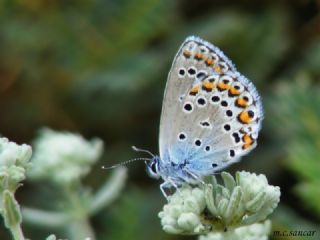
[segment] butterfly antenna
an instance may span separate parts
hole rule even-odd
[[[153,157],[153,158],[156,156],[149,151],[144,149],[137,148],[136,146],[132,146],[132,149],[135,151],[139,152],[143,152],[147,153]]]
[[[123,166],[135,161],[149,161],[152,159],[148,158],[133,158],[135,159],[131,159],[127,161],[117,164],[114,165],[109,167],[102,166],[102,169],[106,170],[111,169],[117,168],[118,167]]]

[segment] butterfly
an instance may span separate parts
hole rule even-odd
[[[152,157],[151,161],[146,161],[147,171],[151,177],[164,179],[160,189],[165,197],[167,197],[165,189],[173,187],[177,188],[185,183],[194,184],[201,182],[203,177],[211,175],[235,162],[255,148],[263,117],[263,111],[260,97],[254,85],[245,77],[238,72],[232,63],[219,48],[198,37],[190,36],[183,42],[174,59],[169,73],[165,90],[160,123],[160,132],[159,141],[160,155]]]

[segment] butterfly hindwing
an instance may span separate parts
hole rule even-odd
[[[187,163],[189,170],[200,176],[209,174],[234,162],[254,148],[263,116],[260,99],[253,85],[244,77],[238,73],[229,59],[216,47],[196,37],[189,37],[182,45],[175,58],[170,71],[164,97],[160,128],[160,157],[167,160],[169,155],[171,161],[178,164],[183,161]]]
[[[229,73],[225,74],[209,76],[199,83],[195,82],[195,84],[201,84],[200,90],[196,95],[192,91],[192,87],[184,104],[191,104],[195,106],[194,111],[190,113],[190,121],[194,128],[188,132],[190,139],[189,146],[197,147],[199,150],[188,159],[191,170],[201,175],[205,175],[226,167],[228,165],[237,161],[255,147],[257,137],[261,122],[262,116],[261,105],[256,101],[260,101],[257,97],[254,89],[249,90],[245,85],[247,80],[242,76],[238,74]],[[191,123],[185,122],[185,127]],[[239,101],[243,105],[238,104]]]

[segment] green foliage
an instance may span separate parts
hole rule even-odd
[[[288,154],[288,159],[286,164],[302,181],[297,185],[295,189],[309,207],[315,210],[320,214],[320,206],[319,202],[320,194],[319,188],[320,164],[319,158],[320,144],[320,124],[319,126],[320,113],[319,109],[320,103],[320,86],[312,83],[309,75],[305,73],[299,73],[291,83],[286,82],[279,86],[276,98],[271,103],[272,108],[277,108],[279,112],[274,123],[278,125],[284,125],[287,127],[278,129],[281,133],[283,138],[291,139],[287,143],[286,147]]]
[[[105,227],[97,239],[106,239],[115,240],[120,239],[124,240],[137,239],[148,239],[151,235],[153,239],[157,240],[168,239],[177,239],[162,231],[161,227],[159,225],[159,220],[157,216],[157,212],[165,201],[157,196],[157,191],[151,189],[139,190],[134,186],[130,186],[126,192],[114,206],[113,208],[107,211],[102,211],[98,217],[99,222],[107,223],[109,227]]]
[[[189,35],[198,35],[220,47],[233,61],[239,71],[253,81],[261,95],[266,112],[257,148],[232,169],[264,173],[274,185],[279,185],[284,192],[282,205],[291,207],[283,208],[282,216],[276,224],[287,230],[296,230],[305,218],[310,218],[301,228],[318,224],[317,219],[320,213],[319,190],[320,104],[319,94],[320,64],[319,8],[316,1],[272,1],[258,2],[254,0],[230,2],[213,1],[125,0],[64,1],[58,0],[42,1],[2,0],[0,4],[0,133],[18,142],[31,142],[38,130],[45,126],[53,128],[80,132],[90,139],[96,135],[105,142],[106,154],[94,165],[81,167],[78,163],[57,165],[56,172],[61,166],[75,169],[75,176],[84,177],[84,185],[88,187],[81,194],[84,206],[91,201],[96,203],[90,207],[94,213],[92,225],[100,239],[149,239],[150,235],[164,239],[175,239],[179,238],[164,234],[156,217],[163,200],[157,184],[151,185],[152,181],[145,177],[143,165],[138,163],[130,168],[130,185],[138,186],[139,191],[110,195],[120,197],[119,204],[114,208],[101,211],[101,196],[114,200],[98,190],[102,186],[109,189],[105,184],[105,171],[100,170],[102,165],[109,165],[135,157],[130,148],[131,144],[158,152],[157,139],[162,96],[170,64],[181,42]],[[39,179],[18,190],[17,199],[25,206],[41,205],[44,209],[57,213],[41,223],[55,226],[57,236],[68,232],[59,225],[66,215],[61,213],[66,206],[60,198],[66,193]],[[30,223],[22,226],[29,235],[36,239],[40,235],[36,216],[47,216],[47,211],[33,212],[28,208],[21,208]],[[10,178],[14,184],[24,179],[24,168],[11,167]],[[8,177],[9,167],[0,169],[0,180]],[[9,233],[0,229],[0,239],[9,239]],[[294,219],[285,224],[293,210],[297,212]],[[291,200],[296,193],[301,202]],[[50,172],[51,179],[58,178],[55,173]],[[227,180],[229,189],[234,184]]]

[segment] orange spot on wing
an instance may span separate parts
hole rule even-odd
[[[228,90],[230,87],[230,85],[222,82],[220,82],[217,86],[220,91]]]
[[[194,57],[194,58],[198,60],[202,60],[204,56],[202,56],[204,55],[200,53],[196,53]]]
[[[215,72],[219,74],[221,74],[223,72],[221,67],[219,66],[215,66],[214,69]]]
[[[243,108],[247,107],[248,103],[245,99],[241,98],[238,98],[235,102],[236,106]]]
[[[195,95],[199,92],[200,86],[195,86],[190,90],[189,94],[193,96]]]
[[[207,91],[212,91],[212,90],[215,86],[215,84],[207,80],[205,81],[204,81],[202,85],[202,89],[206,90]]]
[[[242,112],[238,115],[238,119],[241,123],[245,124],[249,124],[251,122],[252,118],[252,115],[251,117],[248,111],[244,111]]]
[[[246,134],[243,135],[242,139],[244,143],[245,144],[241,147],[244,149],[246,149],[250,147],[254,142],[254,139],[250,136],[252,135],[250,135],[246,133]]]
[[[209,66],[213,65],[214,61],[212,59],[208,58],[208,60],[207,58],[205,62],[207,66]]]
[[[232,86],[229,90],[229,94],[232,96],[236,96],[240,95],[240,91],[237,89],[233,87]]]

